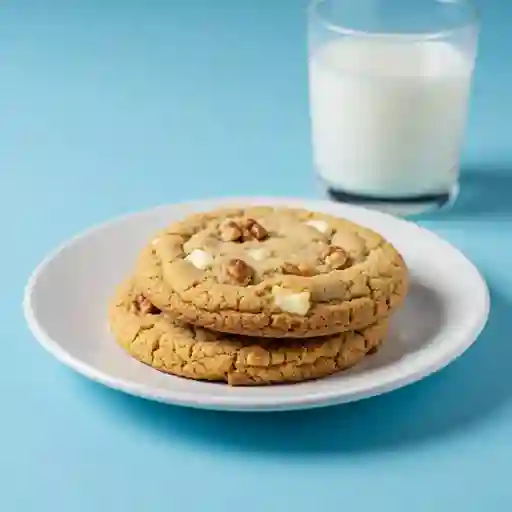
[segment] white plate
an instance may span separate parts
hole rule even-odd
[[[240,198],[197,202],[165,206],[119,218],[85,232],[63,245],[41,263],[31,277],[25,291],[24,310],[29,327],[42,346],[62,362],[88,377],[118,390],[155,400],[193,407],[232,410],[285,410],[330,405],[356,400],[390,391],[421,379],[445,366],[459,356],[474,342],[486,323],[489,309],[489,296],[486,284],[475,267],[456,249],[435,235],[412,223],[370,210],[330,202],[275,198]],[[325,379],[297,384],[266,387],[233,388],[223,384],[198,382],[163,374],[130,358],[115,343],[107,329],[106,316],[107,303],[115,288],[130,272],[138,252],[155,232],[169,223],[193,212],[209,210],[220,205],[270,204],[301,207],[348,218],[374,229],[392,241],[404,257],[410,269],[412,280],[411,289],[404,308],[395,315],[388,339],[379,352],[351,370]]]

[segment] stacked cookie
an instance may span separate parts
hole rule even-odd
[[[303,210],[283,208],[252,207],[245,209],[225,209],[191,216],[156,235],[142,251],[133,276],[120,289],[110,309],[111,328],[119,343],[135,358],[159,370],[188,378],[228,382],[232,385],[249,385],[299,381],[322,377],[350,367],[376,350],[386,335],[389,317],[403,302],[408,286],[408,273],[403,260],[393,246],[377,233],[346,220]]]

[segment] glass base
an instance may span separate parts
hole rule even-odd
[[[402,197],[378,197],[360,194],[355,194],[338,189],[322,183],[323,194],[330,200],[356,205],[385,212],[397,216],[404,216],[420,214],[429,211],[439,210],[448,208],[452,206],[458,195],[459,189],[458,183],[454,185],[451,190],[444,193]]]

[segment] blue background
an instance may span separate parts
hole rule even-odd
[[[325,510],[510,511],[512,456],[511,314],[512,294],[512,140],[510,135],[512,75],[510,63],[512,3],[502,0],[481,0],[483,28],[463,166],[462,195],[453,212],[423,217],[420,222],[451,240],[479,266],[490,284],[493,304],[489,325],[475,346],[451,367],[409,388],[367,401],[316,411],[261,415],[206,412],[182,409],[133,398],[93,384],[57,363],[38,346],[26,328],[21,311],[22,290],[32,268],[57,243],[92,224],[118,214],[166,202],[219,195],[274,194],[314,197],[306,94],[305,3],[299,0],[21,1],[0,4],[0,209],[2,286],[0,316],[3,363],[0,372],[0,511],[220,511]]]

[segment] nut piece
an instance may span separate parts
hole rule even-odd
[[[143,294],[139,294],[131,303],[130,311],[133,313],[139,313],[144,315],[147,314],[159,314],[161,311],[148,300]]]
[[[251,233],[247,228],[248,227],[243,226],[242,229],[242,233],[241,237],[239,241],[242,242],[249,241],[253,239],[253,237]]]
[[[340,247],[336,246],[329,246],[322,252],[321,257],[325,260],[325,264],[329,266],[332,269],[340,269],[346,264],[348,260],[348,256],[344,249]]]
[[[231,220],[232,219],[228,219],[223,222],[219,228],[220,234],[220,239],[226,242],[231,241],[235,241],[239,240],[242,236],[242,231],[235,221]]]
[[[283,274],[285,274],[310,277],[314,275],[314,270],[302,263],[298,265],[291,263],[284,263],[281,268]]]
[[[232,259],[221,267],[220,281],[227,284],[248,285],[252,281],[253,275],[253,269],[242,260],[240,259]]]
[[[246,220],[243,224],[238,224],[230,218],[224,221],[219,228],[220,234],[220,239],[224,241],[235,241],[242,242],[254,239],[259,241],[264,239],[268,236],[268,232],[254,219],[251,218]]]
[[[255,239],[259,241],[265,239],[268,235],[268,231],[255,220],[249,217],[246,222],[244,227]]]
[[[278,286],[274,286],[272,289],[272,293],[274,297],[274,304],[280,309],[285,312],[305,316],[310,308],[310,301],[311,293],[306,291],[297,293],[282,288]]]
[[[328,223],[322,220],[310,220],[305,222],[305,224],[311,227],[324,234],[329,234],[330,230]]]
[[[205,269],[213,264],[213,258],[208,252],[198,249],[194,249],[184,260],[189,262],[197,268],[201,270]]]

